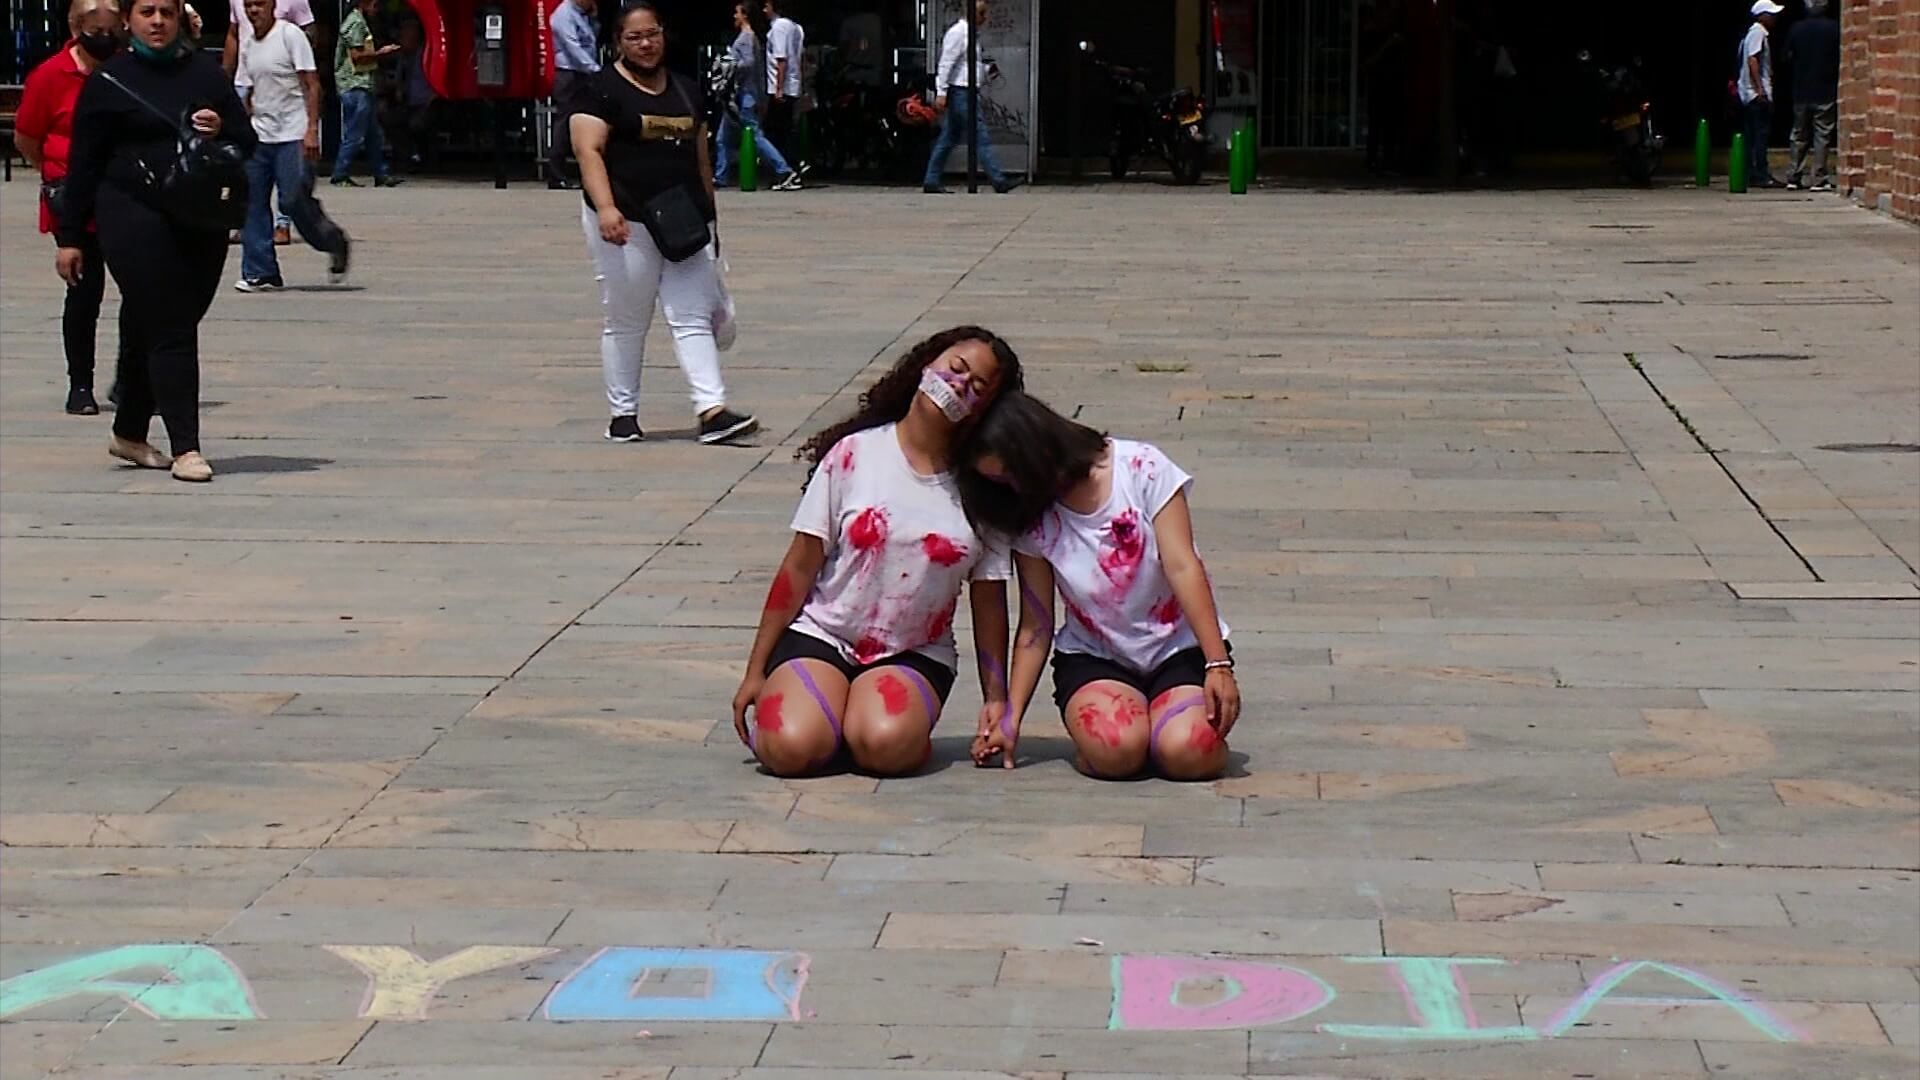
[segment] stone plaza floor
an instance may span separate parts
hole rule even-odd
[[[202,330],[208,487],[111,464],[107,419],[63,416],[57,283],[23,175],[0,208],[0,1074],[134,1080],[793,1080],[1004,1077],[1903,1078],[1920,1067],[1920,232],[1826,196],[1611,190],[1468,194],[1177,191],[1144,185],[944,199],[858,189],[724,198],[722,223],[743,330],[726,366],[733,394],[768,430],[748,447],[697,446],[663,327],[655,330],[639,446],[604,443],[596,303],[573,196],[426,183],[325,194],[359,244],[352,286],[326,289],[321,255],[283,248],[287,294],[221,294]],[[1235,640],[1247,702],[1231,776],[1214,784],[1098,783],[1075,775],[1058,717],[1037,703],[1015,773],[965,763],[977,693],[964,673],[925,776],[777,781],[748,766],[727,710],[804,472],[791,454],[915,338],[961,321],[991,325],[1022,351],[1034,391],[1089,423],[1157,443],[1197,475],[1196,527]]]

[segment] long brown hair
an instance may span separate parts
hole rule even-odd
[[[909,349],[888,373],[862,394],[854,414],[811,437],[794,455],[809,462],[808,480],[834,446],[850,435],[904,419],[910,409],[924,369],[952,347],[966,341],[980,341],[992,351],[999,366],[998,394],[1023,390],[1024,381],[1019,359],[1010,345],[993,332],[969,324],[938,332]]]

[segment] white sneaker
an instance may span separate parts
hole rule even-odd
[[[773,186],[774,191],[798,191],[804,189],[804,184],[800,170],[794,170],[785,179]]]
[[[235,283],[235,289],[244,293],[261,293],[281,290],[285,288],[284,282],[279,276],[269,278],[249,279],[243,278]]]

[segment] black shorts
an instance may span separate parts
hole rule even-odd
[[[826,663],[841,673],[850,683],[860,676],[874,670],[891,666],[905,667],[920,675],[932,688],[942,706],[947,702],[956,678],[955,672],[924,654],[910,651],[889,656],[865,665],[857,665],[848,660],[833,646],[814,636],[789,628],[781,636],[768,660],[764,674],[769,676],[777,668],[793,660],[808,659]]]
[[[1068,703],[1075,693],[1095,681],[1113,681],[1132,687],[1150,702],[1169,690],[1183,686],[1204,686],[1206,672],[1204,651],[1197,647],[1179,652],[1150,672],[1144,675],[1114,661],[1081,653],[1056,652],[1052,660],[1056,705],[1064,713]]]

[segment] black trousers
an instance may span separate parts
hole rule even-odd
[[[768,102],[763,128],[770,140],[794,170],[798,171],[803,163],[798,151],[796,135],[796,99],[790,96]]]
[[[94,385],[97,329],[108,274],[97,238],[89,234],[82,246],[83,256],[81,281],[67,289],[64,301],[62,320],[63,343],[70,389],[92,389]]]
[[[549,180],[567,179],[566,161],[572,152],[570,132],[570,117],[573,111],[572,104],[586,78],[580,73],[566,69],[556,69],[551,96],[552,105],[550,141],[547,168]]]
[[[100,242],[106,263],[122,295],[121,398],[113,424],[114,433],[125,440],[145,442],[152,415],[157,411],[165,423],[174,457],[199,448],[199,384],[198,327],[218,288],[229,248],[225,232],[183,229],[109,182],[101,187],[96,210]]]

